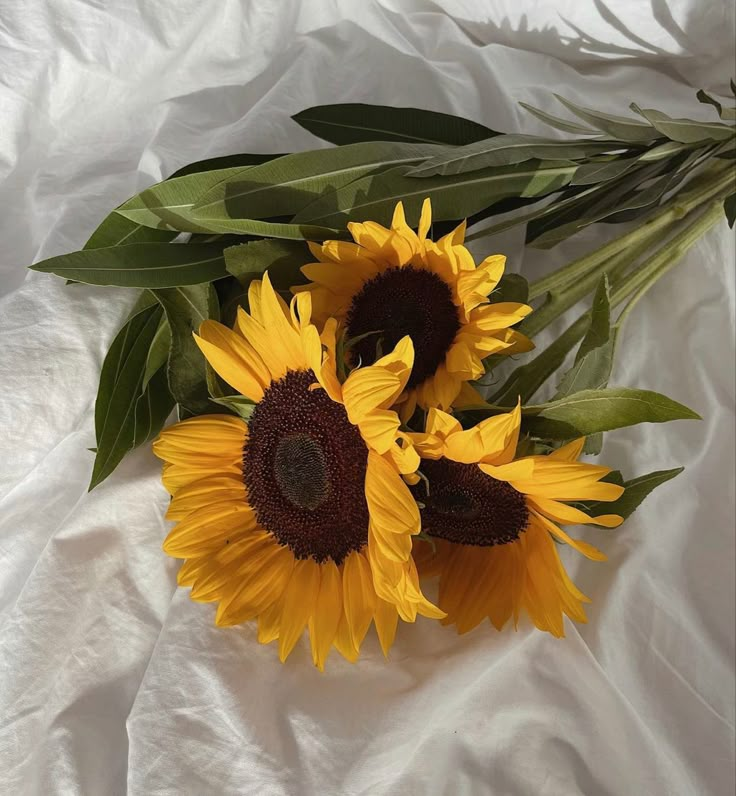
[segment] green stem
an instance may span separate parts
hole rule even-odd
[[[693,183],[691,188],[677,195],[664,204],[647,222],[612,240],[590,253],[559,269],[550,275],[530,284],[529,296],[530,300],[551,291],[559,290],[578,280],[587,273],[614,255],[636,246],[644,239],[650,238],[664,229],[674,221],[680,219],[724,189],[733,181],[732,168],[716,165]]]
[[[614,333],[618,334],[623,324],[635,306],[645,294],[660,278],[677,265],[688,250],[723,217],[722,200],[729,192],[730,187],[712,199],[706,210],[679,232],[636,269],[633,275],[625,273],[629,263],[644,252],[621,252],[608,272],[612,278],[611,307],[615,308],[631,297],[619,316],[614,328]],[[591,313],[587,311],[578,318],[555,340],[532,360],[513,371],[503,385],[491,398],[494,407],[512,405],[519,395],[525,403],[563,363],[567,355],[584,336],[589,326]],[[637,245],[643,247],[643,240]]]
[[[617,253],[588,272],[573,286],[564,291],[550,295],[543,305],[537,309],[520,325],[519,330],[531,338],[536,335],[595,289],[603,274],[607,273],[612,284],[626,271],[665,234],[669,231],[668,227],[649,230],[649,234],[640,238],[634,245]],[[674,225],[672,220],[669,224]]]
[[[681,259],[696,242],[723,218],[722,196],[712,200],[704,212],[675,236],[655,254],[623,285],[612,293],[612,305],[616,306],[627,297],[632,296],[619,316],[616,326],[620,328],[640,300],[658,280],[679,263]]]

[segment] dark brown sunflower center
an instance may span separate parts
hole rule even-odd
[[[298,432],[282,438],[277,445],[273,468],[274,476],[283,495],[296,507],[310,510],[314,510],[327,499],[330,489],[329,475],[322,447],[310,434]]]
[[[408,266],[387,270],[365,283],[360,291],[354,296],[346,316],[346,332],[350,339],[371,332],[378,332],[357,342],[352,349],[354,363],[371,364],[376,361],[378,349],[387,354],[406,334],[412,338],[415,351],[414,365],[408,383],[409,387],[417,386],[431,376],[443,361],[460,327],[457,308],[453,302],[450,287],[436,274],[424,269]]]
[[[243,475],[249,498],[259,523],[300,559],[312,557],[320,563],[330,558],[339,564],[353,550],[359,550],[367,543],[368,513],[364,488],[367,459],[367,450],[358,430],[349,422],[343,406],[331,400],[323,389],[308,389],[317,381],[312,371],[289,371],[282,379],[271,384],[253,412],[243,456]]]
[[[421,469],[429,483],[429,495],[423,481],[414,487],[415,496],[425,506],[421,510],[423,532],[458,544],[482,546],[489,546],[508,543],[516,540],[527,527],[529,514],[524,496],[507,483],[493,478],[482,472],[476,464],[462,464],[444,459],[423,461]]]

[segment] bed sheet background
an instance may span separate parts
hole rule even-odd
[[[678,115],[692,112],[697,87],[724,93],[734,68],[734,8],[730,0],[561,0],[328,2],[207,0],[0,0],[0,794],[264,794],[587,794],[732,794],[734,779],[734,242],[725,222],[692,250],[686,261],[642,301],[628,325],[613,383],[659,390],[697,409],[704,421],[629,428],[608,438],[602,459],[630,475],[686,464],[687,472],[655,493],[620,531],[585,531],[609,556],[607,564],[567,557],[575,581],[593,598],[589,626],[569,626],[563,642],[528,628],[499,634],[485,627],[463,637],[428,621],[402,626],[388,665],[373,638],[355,667],[333,656],[325,676],[313,669],[304,643],[282,667],[272,646],[257,645],[253,628],[215,630],[211,607],[194,604],[175,584],[176,563],[161,553],[166,497],[150,450],[132,454],[109,480],[89,495],[94,397],[102,357],[134,298],[123,291],[74,286],[24,269],[35,260],[80,247],[105,213],[129,196],[193,160],[238,151],[288,151],[321,145],[288,117],[311,104],[364,101],[456,112],[498,129],[549,132],[515,105],[519,99],[551,109],[553,90],[590,106],[623,113],[630,100]],[[531,277],[602,240],[611,230],[597,227],[547,254],[523,250],[518,229],[491,243],[509,256],[509,267]]]

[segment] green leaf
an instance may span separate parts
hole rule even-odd
[[[341,147],[295,153],[252,169],[244,175],[244,179],[226,180],[202,195],[192,211],[197,219],[243,218],[259,219],[298,214],[312,202],[324,195],[334,196],[337,189],[365,175],[420,161],[435,154],[443,148],[432,145],[383,142],[373,142],[346,145]],[[334,210],[345,209],[333,205]]]
[[[487,138],[498,133],[478,123],[450,115],[421,109],[385,106],[356,103],[347,103],[312,107],[292,116],[293,120],[319,138],[340,145],[370,141],[397,141],[401,142],[460,145]]]
[[[616,331],[611,327],[609,287],[607,275],[603,274],[595,294],[590,314],[590,324],[577,352],[573,366],[562,377],[553,400],[557,400],[573,393],[588,389],[602,389],[608,385],[613,365],[616,342]],[[602,450],[603,438],[602,431],[587,436],[584,448],[585,454],[597,454]]]
[[[580,106],[554,93],[555,98],[577,116],[601,131],[611,136],[617,140],[633,142],[649,142],[658,137],[657,131],[653,126],[628,117],[608,114]]]
[[[734,193],[724,199],[724,211],[730,228],[733,228],[736,220],[736,193]]]
[[[116,209],[104,219],[84,246],[85,249],[102,248],[119,245],[148,242],[165,242],[175,239],[177,230],[157,229],[158,224],[146,226],[122,215]],[[212,171],[220,169],[243,168],[247,166],[259,164],[280,155],[258,155],[242,154],[199,161],[184,167],[170,176],[167,180],[171,180],[205,171]],[[133,197],[120,207],[138,208],[138,197]],[[164,182],[162,182],[146,190],[155,191]]]
[[[506,272],[501,278],[496,287],[489,297],[491,303],[507,302],[528,303],[529,285],[527,280],[519,274],[511,272]]]
[[[227,275],[221,246],[215,244],[201,244],[189,245],[158,243],[140,243],[92,250],[83,250],[50,258],[29,267],[33,270],[56,275],[88,284],[127,287],[162,288],[210,282]]]
[[[585,390],[545,404],[525,407],[525,430],[540,438],[565,440],[646,422],[667,422],[680,419],[700,419],[699,415],[690,409],[656,392],[625,388],[609,388],[601,390]]]
[[[202,322],[210,318],[217,320],[219,316],[217,297],[212,284],[201,284],[153,291],[163,308],[171,330],[171,344],[168,361],[168,378],[169,388],[180,408],[180,417],[202,414],[212,410],[208,394],[205,360],[193,337],[193,332],[197,332]]]
[[[641,109],[636,103],[632,103],[631,108],[648,120],[660,133],[673,141],[684,143],[696,143],[708,141],[721,141],[729,139],[735,135],[735,127],[715,122],[706,122],[680,118],[672,118],[665,114],[654,109]]]
[[[241,178],[256,167],[247,166],[243,167],[238,166],[229,168],[205,172],[198,172],[160,182],[132,198],[119,207],[116,212],[133,222],[151,227],[161,227],[173,230],[195,232],[210,232],[208,228],[197,223],[191,211],[198,199],[207,193],[215,186],[229,179]]]
[[[161,309],[157,304],[144,309],[129,319],[114,339],[102,366],[95,408],[95,424],[97,449],[90,486],[90,490],[109,476],[128,451],[134,447],[136,435],[135,408],[139,397],[147,355],[161,318]]]
[[[682,152],[688,149],[689,145],[674,141],[667,141],[649,149],[638,157],[638,162],[651,162],[669,158]]]
[[[166,317],[162,315],[158,328],[150,346],[145,366],[142,384],[144,390],[153,376],[164,366],[168,359],[169,352],[171,341],[171,331]]]
[[[196,173],[235,168],[243,168],[258,165],[283,156],[287,153],[274,153],[264,154],[242,153],[211,158],[195,162],[187,165],[174,172],[168,179],[174,179]]]
[[[666,192],[674,187],[688,175],[686,170],[675,171],[667,163],[657,162],[632,171],[611,183],[603,191],[587,197],[578,203],[572,203],[560,214],[553,213],[530,223],[527,229],[527,242],[535,248],[550,248],[593,223],[606,220],[616,220],[625,213],[644,209],[655,205]],[[637,190],[637,186],[651,179],[651,183],[645,188]]]
[[[622,483],[626,490],[618,500],[611,502],[589,502],[581,504],[581,508],[591,516],[598,516],[604,514],[615,514],[627,519],[640,506],[643,501],[654,489],[679,475],[686,468],[681,467],[673,469],[653,472]]]
[[[249,420],[256,407],[255,403],[244,396],[238,395],[230,395],[212,399],[214,402],[227,408],[245,420]]]
[[[587,316],[582,316],[546,348],[530,360],[514,369],[500,388],[487,399],[492,404],[505,406],[515,404],[519,397],[524,405],[536,392],[563,364],[568,354],[583,335],[588,323]],[[535,317],[533,312],[529,318]],[[525,331],[522,324],[521,331]]]
[[[571,184],[574,185],[589,185],[607,181],[617,178],[638,165],[639,158],[626,157],[603,161],[594,161],[587,163],[581,164],[575,174]]]
[[[168,242],[174,239],[178,233],[174,231],[146,227],[121,215],[114,210],[100,224],[84,246],[84,250],[90,250],[139,243],[161,243]]]
[[[260,278],[267,269],[275,289],[284,291],[295,285],[303,284],[307,281],[300,271],[301,267],[314,259],[303,243],[279,240],[260,240],[228,248],[224,252],[227,271],[235,277],[246,291],[252,279]]]
[[[470,216],[494,203],[510,197],[534,197],[549,194],[568,184],[576,169],[576,165],[530,161],[521,164],[444,177],[430,177],[420,181],[406,176],[406,167],[401,167],[354,181],[322,201],[318,200],[298,214],[294,220],[342,227],[349,220],[371,220],[386,224],[390,222],[396,203],[403,200],[407,221],[411,227],[418,224],[422,203],[425,198],[431,197],[434,221],[451,220]],[[345,208],[336,212],[335,207]]]
[[[161,367],[150,380],[143,393],[135,402],[134,421],[133,447],[137,447],[157,436],[174,407],[175,403],[173,396],[169,392],[165,368]]]
[[[719,102],[709,95],[701,88],[696,94],[697,99],[702,103],[712,105],[720,117],[722,110],[722,106]]]
[[[564,119],[536,108],[524,102],[519,102],[519,105],[537,118],[556,129],[575,134],[590,135],[596,135],[598,130],[591,129],[578,124],[572,121]]]
[[[615,338],[611,328],[610,315],[609,286],[607,277],[604,273],[596,291],[591,312],[589,328],[579,347],[573,366],[562,377],[553,400],[557,400],[573,393],[591,389],[596,390],[606,386],[612,369]]]
[[[592,154],[606,152],[619,147],[609,142],[584,141],[564,141],[520,134],[507,134],[463,146],[445,149],[407,172],[407,176],[420,178],[437,175],[449,175],[474,171],[486,168],[515,164],[533,159],[544,160],[580,160]]]

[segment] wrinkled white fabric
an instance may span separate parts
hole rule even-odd
[[[332,656],[325,675],[312,668],[305,640],[282,666],[273,647],[258,646],[252,625],[223,631],[213,627],[213,608],[192,603],[175,584],[176,563],[161,553],[166,500],[156,461],[148,449],[133,453],[103,485],[88,495],[96,383],[104,353],[134,297],[125,291],[75,286],[24,269],[35,260],[79,248],[106,212],[129,196],[188,162],[234,151],[286,151],[322,145],[288,119],[305,106],[342,101],[365,101],[457,112],[500,130],[549,133],[516,105],[520,99],[556,112],[552,92],[620,114],[631,100],[678,115],[711,112],[694,104],[697,87],[724,92],[733,69],[734,4],[723,0],[470,1],[386,0],[382,3],[209,0],[103,3],[86,0],[0,0],[0,787],[2,795],[133,794],[379,794],[726,795],[734,790],[734,243],[724,221],[638,306],[625,332],[613,383],[659,390],[699,410],[704,421],[634,427],[608,436],[601,459],[629,475],[686,464],[687,472],[655,493],[620,531],[580,531],[610,556],[605,564],[566,554],[572,575],[593,601],[588,626],[568,625],[565,641],[522,627],[498,634],[486,625],[463,637],[428,620],[402,626],[388,664],[371,636],[357,666]],[[548,253],[524,251],[520,230],[477,246],[505,251],[511,267],[533,277],[604,239],[612,229],[597,227]]]

